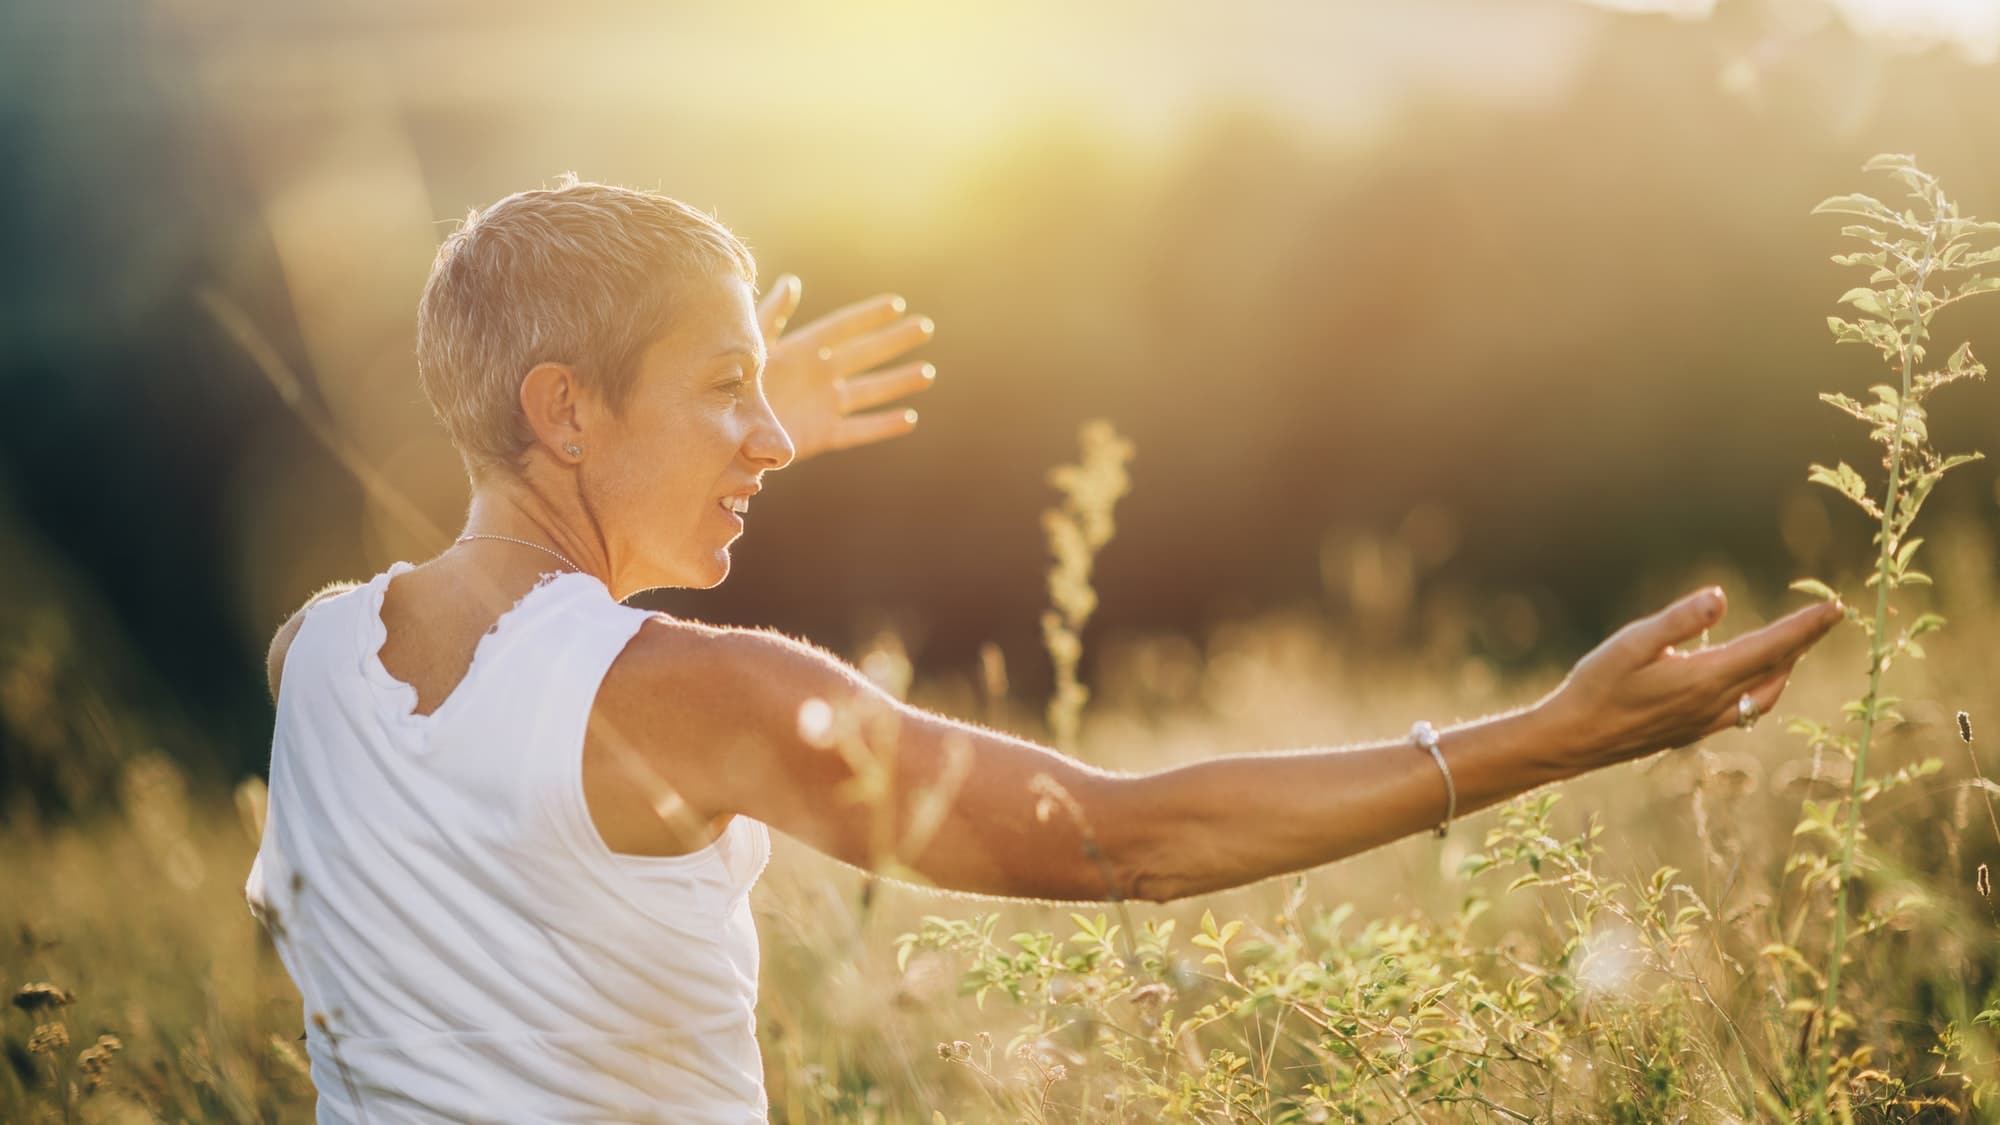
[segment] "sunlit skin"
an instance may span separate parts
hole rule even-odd
[[[522,409],[537,437],[523,473],[492,472],[476,483],[467,532],[495,532],[547,545],[599,579],[621,600],[649,587],[714,587],[729,575],[729,546],[743,533],[743,520],[722,508],[725,499],[761,489],[763,475],[793,463],[796,447],[773,411],[763,388],[766,348],[748,285],[731,275],[694,280],[678,296],[673,326],[641,354],[630,399],[616,414],[570,366],[545,362],[527,373],[520,394]],[[550,560],[514,543],[478,541],[458,545],[468,556],[472,547],[542,566]]]
[[[709,843],[734,814],[748,815],[837,859],[963,891],[1071,901],[1129,898],[1166,901],[1333,862],[1438,824],[1447,800],[1437,763],[1407,740],[1224,756],[1139,775],[1099,770],[1040,745],[900,702],[823,649],[768,631],[721,628],[655,614],[613,663],[598,692],[584,743],[583,786],[592,821],[612,850],[635,855],[679,855]],[[467,531],[511,535],[561,552],[620,596],[655,586],[711,586],[725,579],[738,526],[718,505],[804,455],[803,434],[816,452],[889,439],[915,423],[900,411],[858,412],[928,386],[931,373],[919,364],[854,377],[908,351],[931,333],[891,298],[853,307],[790,336],[779,335],[798,293],[784,283],[757,309],[746,284],[725,276],[691,279],[676,325],[647,349],[627,412],[614,416],[573,369],[551,362],[526,374],[520,404],[535,437],[524,473],[478,480]],[[1526,790],[1729,730],[1742,694],[1768,713],[1802,654],[1842,618],[1838,604],[1812,606],[1714,648],[1684,648],[1722,620],[1726,600],[1710,587],[1630,624],[1585,656],[1558,688],[1530,706],[1439,731],[1462,817]],[[555,560],[534,547],[484,540],[457,545],[388,585],[382,664],[417,690],[419,712],[433,712],[463,676],[480,633]],[[860,718],[891,780],[886,800],[859,794],[853,762],[800,720],[820,707]],[[915,812],[931,792],[946,798],[932,832],[914,835]],[[296,616],[272,643],[273,695]],[[1068,798],[1048,817],[1050,783]]]
[[[914,428],[914,411],[858,412],[930,386],[935,372],[926,362],[868,371],[930,338],[929,318],[903,316],[904,302],[893,295],[859,303],[787,336],[781,334],[801,295],[798,280],[786,275],[757,309],[746,284],[730,275],[698,279],[677,299],[674,325],[641,356],[631,399],[617,415],[570,366],[546,362],[526,374],[521,393],[522,410],[538,437],[521,476],[495,472],[476,482],[465,534],[500,534],[546,544],[603,581],[620,601],[646,588],[716,586],[728,576],[730,543],[743,531],[718,501],[762,486],[762,476],[803,456],[899,437]],[[532,551],[488,540],[460,544],[459,551],[501,554],[537,567]]]

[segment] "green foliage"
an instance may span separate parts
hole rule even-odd
[[[1906,155],[1884,154],[1867,161],[1863,170],[1887,173],[1900,183],[1915,206],[1899,211],[1866,194],[1841,195],[1822,201],[1812,213],[1858,217],[1868,221],[1843,227],[1842,234],[1864,240],[1870,249],[1833,256],[1837,265],[1869,267],[1868,285],[1849,289],[1838,300],[1859,312],[1861,320],[1828,319],[1836,342],[1865,344],[1876,349],[1900,383],[1872,385],[1870,404],[1839,393],[1819,397],[1867,426],[1869,439],[1883,447],[1886,478],[1877,501],[1862,474],[1843,462],[1833,469],[1813,464],[1807,478],[1848,498],[1876,523],[1877,564],[1863,586],[1876,592],[1873,618],[1848,611],[1866,630],[1870,646],[1866,693],[1842,706],[1843,717],[1859,726],[1858,737],[1834,736],[1816,725],[1804,729],[1817,751],[1830,744],[1852,758],[1850,796],[1841,808],[1807,801],[1794,836],[1805,842],[1839,846],[1839,863],[1822,854],[1794,854],[1786,868],[1803,872],[1802,893],[1830,889],[1831,942],[1825,973],[1812,972],[1821,1001],[1803,1004],[1808,1045],[1817,1063],[1813,1106],[1825,1118],[1839,1075],[1857,1072],[1869,1048],[1862,1046],[1843,1054],[1842,1033],[1855,1027],[1845,1005],[1854,1001],[1839,988],[1847,958],[1848,904],[1858,859],[1865,865],[1863,807],[1878,796],[1938,767],[1936,758],[1878,780],[1867,778],[1867,758],[1879,721],[1903,719],[1881,678],[1898,656],[1924,657],[1918,638],[1946,624],[1941,614],[1923,612],[1891,639],[1887,634],[1893,592],[1931,585],[1931,576],[1912,565],[1923,538],[1910,534],[1922,505],[1947,472],[1984,457],[1977,451],[1943,457],[1931,446],[1926,401],[1937,389],[1962,380],[1984,379],[1986,371],[1962,342],[1941,368],[1921,370],[1932,342],[1931,322],[1940,310],[1971,296],[2000,289],[2000,275],[1985,277],[1977,270],[2000,262],[2000,249],[1991,246],[2000,224],[1963,217],[1932,177]],[[1837,596],[1826,582],[1804,578],[1791,587],[1824,598]],[[1851,936],[1860,937],[1880,927],[1864,911]]]
[[[1780,1021],[1809,1010],[1822,979],[1817,946],[1738,934],[1672,865],[1626,881],[1601,871],[1603,824],[1593,816],[1576,835],[1563,835],[1553,821],[1559,794],[1544,791],[1505,804],[1480,847],[1459,863],[1470,888],[1449,920],[1381,917],[1357,926],[1350,903],[1308,912],[1296,893],[1273,918],[1219,920],[1205,909],[1196,933],[1177,941],[1172,924],[1148,925],[1135,960],[1118,957],[1105,917],[1070,914],[1074,932],[1028,931],[996,941],[996,914],[960,921],[933,916],[897,940],[902,948],[949,951],[965,965],[961,989],[982,999],[997,992],[1020,1007],[1024,1017],[1008,1048],[1064,1052],[1066,1076],[1112,1092],[1071,1106],[1099,1105],[1106,1120],[1354,1121],[1459,1119],[1661,1121],[1795,1117],[1811,1084]],[[1850,1110],[1898,1115],[1949,1102],[1868,1064],[1871,1047],[1844,1057],[1842,1098]],[[1051,1120],[1046,1087],[994,1079],[995,1120]],[[1931,1050],[1954,1062],[1969,1062],[1991,1044],[1945,1027]],[[1871,922],[1885,927],[1918,896],[1906,893]],[[1835,833],[1831,803],[1816,826]]]

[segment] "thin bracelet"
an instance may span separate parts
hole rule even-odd
[[[1448,800],[1446,816],[1434,832],[1439,839],[1445,836],[1450,822],[1455,817],[1456,801],[1455,785],[1439,746],[1439,737],[1431,722],[1420,720],[1413,725],[1410,736],[1419,746],[1428,751],[1443,773],[1447,790]]]

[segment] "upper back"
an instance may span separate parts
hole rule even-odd
[[[270,925],[308,1009],[326,1015],[348,1069],[381,1078],[376,1098],[421,1093],[463,1116],[480,1117],[497,1081],[524,1083],[517,1095],[560,1116],[582,1105],[678,1105],[697,1116],[701,1102],[674,1101],[694,1070],[730,1091],[720,1104],[743,1105],[763,1096],[754,1038],[743,1035],[753,1012],[758,952],[746,896],[769,856],[768,830],[741,816],[712,844],[683,856],[618,855],[598,835],[583,796],[583,748],[599,684],[650,613],[617,603],[597,579],[573,571],[549,575],[481,635],[460,680],[427,714],[418,712],[418,690],[391,675],[379,657],[388,634],[380,612],[390,580],[414,567],[400,562],[371,581],[309,606],[283,659],[265,833],[245,892]],[[496,1078],[495,1053],[542,1054],[516,1079]],[[546,1070],[550,1037],[587,1063]],[[697,1039],[669,1066],[651,1054],[682,1034]],[[421,1072],[404,1062],[412,1036],[429,1042]]]

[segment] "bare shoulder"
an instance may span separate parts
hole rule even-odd
[[[896,699],[852,666],[811,643],[765,629],[722,628],[657,616],[646,620],[601,683],[594,714],[606,763],[619,759],[615,748],[631,749],[625,776],[645,793],[647,815],[678,818],[684,808],[705,822],[724,815],[745,815],[835,860],[947,889],[1077,901],[1104,898],[1110,887],[1138,887],[1136,872],[1155,862],[1153,837],[1164,830],[1135,780],[1087,766],[1049,747],[952,719]],[[1053,818],[1050,792],[1062,793],[1071,816]]]
[[[272,699],[277,700],[286,655],[302,624],[307,611],[320,601],[358,587],[358,582],[344,581],[330,584],[310,596],[277,630],[272,640],[267,657],[267,676]]]
[[[808,748],[801,734],[801,710],[815,699],[837,708],[868,700],[880,708],[894,705],[856,670],[819,646],[769,629],[717,626],[655,614],[644,623],[606,673],[597,695],[597,710],[618,742],[659,775],[674,778],[679,796],[707,816],[757,810],[756,796],[771,796],[770,787],[791,784],[790,761]]]
[[[776,723],[788,729],[796,728],[798,706],[825,693],[866,683],[858,672],[821,647],[767,628],[718,626],[656,614],[647,619],[607,673],[599,696],[620,710],[646,720],[679,720],[671,726],[651,728],[690,731],[722,727],[757,730]]]

